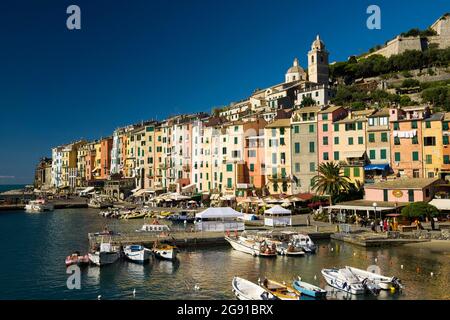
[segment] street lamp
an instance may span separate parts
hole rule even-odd
[[[377,207],[377,203],[375,202],[372,204],[374,209],[375,219],[375,221],[377,217],[376,213]]]

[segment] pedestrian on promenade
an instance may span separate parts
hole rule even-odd
[[[383,227],[385,232],[389,231],[388,228],[388,220],[386,217],[384,220]]]
[[[310,215],[308,214],[306,219],[307,225],[308,226],[310,226]]]
[[[431,217],[431,226],[432,230],[435,230],[435,217]]]
[[[330,211],[329,216],[329,223],[332,224],[332,215]]]
[[[379,222],[380,232],[383,232],[384,230],[383,220],[381,218]]]

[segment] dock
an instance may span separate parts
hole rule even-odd
[[[340,232],[331,234],[331,239],[341,241],[352,244],[365,247],[396,246],[413,243],[428,242],[431,240],[429,239],[400,238],[388,238],[385,234],[381,234],[378,236],[370,232],[366,232],[361,234],[352,234]]]

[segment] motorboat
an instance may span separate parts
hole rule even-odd
[[[293,243],[289,242],[290,243],[282,242],[284,243],[277,244],[276,247],[277,253],[281,255],[292,256],[303,256],[305,255],[305,251],[303,249],[296,246]]]
[[[225,240],[229,242],[230,244],[235,250],[250,254],[254,256],[271,257],[276,257],[277,253],[275,244],[270,245],[264,241],[261,242],[248,237],[242,236],[243,235],[233,238],[229,236],[225,236]]]
[[[163,243],[155,242],[152,251],[157,258],[164,260],[175,260],[176,258],[177,252],[177,248],[178,247]]]
[[[298,291],[291,287],[285,284],[270,280],[266,278],[262,282],[258,281],[261,287],[268,291],[281,300],[300,300],[301,295]]]
[[[402,289],[402,285],[400,279],[393,277],[384,276],[380,274],[360,269],[353,267],[346,266],[345,268],[347,269],[355,275],[362,281],[369,280],[376,285],[378,285],[382,290]]]
[[[101,209],[111,207],[113,206],[113,204],[110,200],[105,197],[94,197],[90,199],[88,203],[88,207],[91,208]]]
[[[80,252],[77,251],[66,257],[65,262],[66,266],[75,265],[81,265],[88,264],[90,260],[88,255],[81,255]]]
[[[129,246],[125,246],[123,250],[124,254],[127,259],[137,263],[144,263],[148,261],[152,252],[151,250],[144,247],[145,246],[137,245],[127,245]]]
[[[303,295],[304,295],[316,298],[325,298],[327,294],[327,291],[319,287],[303,281],[302,282],[300,278],[299,279],[293,282],[293,288],[298,291]]]
[[[101,266],[111,264],[117,261],[120,257],[120,251],[118,247],[117,246],[113,246],[110,242],[104,243],[103,244],[103,240],[98,250],[94,250],[88,254],[89,258],[90,261],[96,265]]]
[[[321,272],[327,283],[331,286],[340,290],[356,295],[365,293],[366,289],[361,280],[352,273],[347,269],[328,268],[330,269],[322,269]]]
[[[304,234],[296,233],[297,234],[292,234],[291,239],[292,243],[293,241],[294,246],[302,248],[306,253],[315,253],[317,248],[316,246],[309,236]]]
[[[26,212],[35,213],[49,211],[53,211],[54,209],[54,205],[48,202],[44,199],[39,199],[37,200],[32,200],[26,205],[25,206],[25,210]]]
[[[278,298],[274,295],[262,287],[254,283],[242,278],[238,277],[234,277],[232,281],[232,290],[236,297],[240,300],[278,300]]]
[[[183,222],[189,223],[193,223],[195,219],[195,216],[189,213],[193,212],[194,214],[195,210],[191,210],[189,211],[181,211],[177,213],[167,216],[166,219],[171,221],[174,222],[178,222],[185,223]]]

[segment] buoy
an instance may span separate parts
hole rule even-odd
[[[101,300],[101,295],[98,295],[97,300]]]
[[[396,291],[395,287],[391,287],[390,289],[391,293],[395,293],[395,289]]]
[[[430,274],[432,278],[434,274],[434,273],[432,271]]]
[[[400,266],[402,270],[404,268],[403,264]]]

